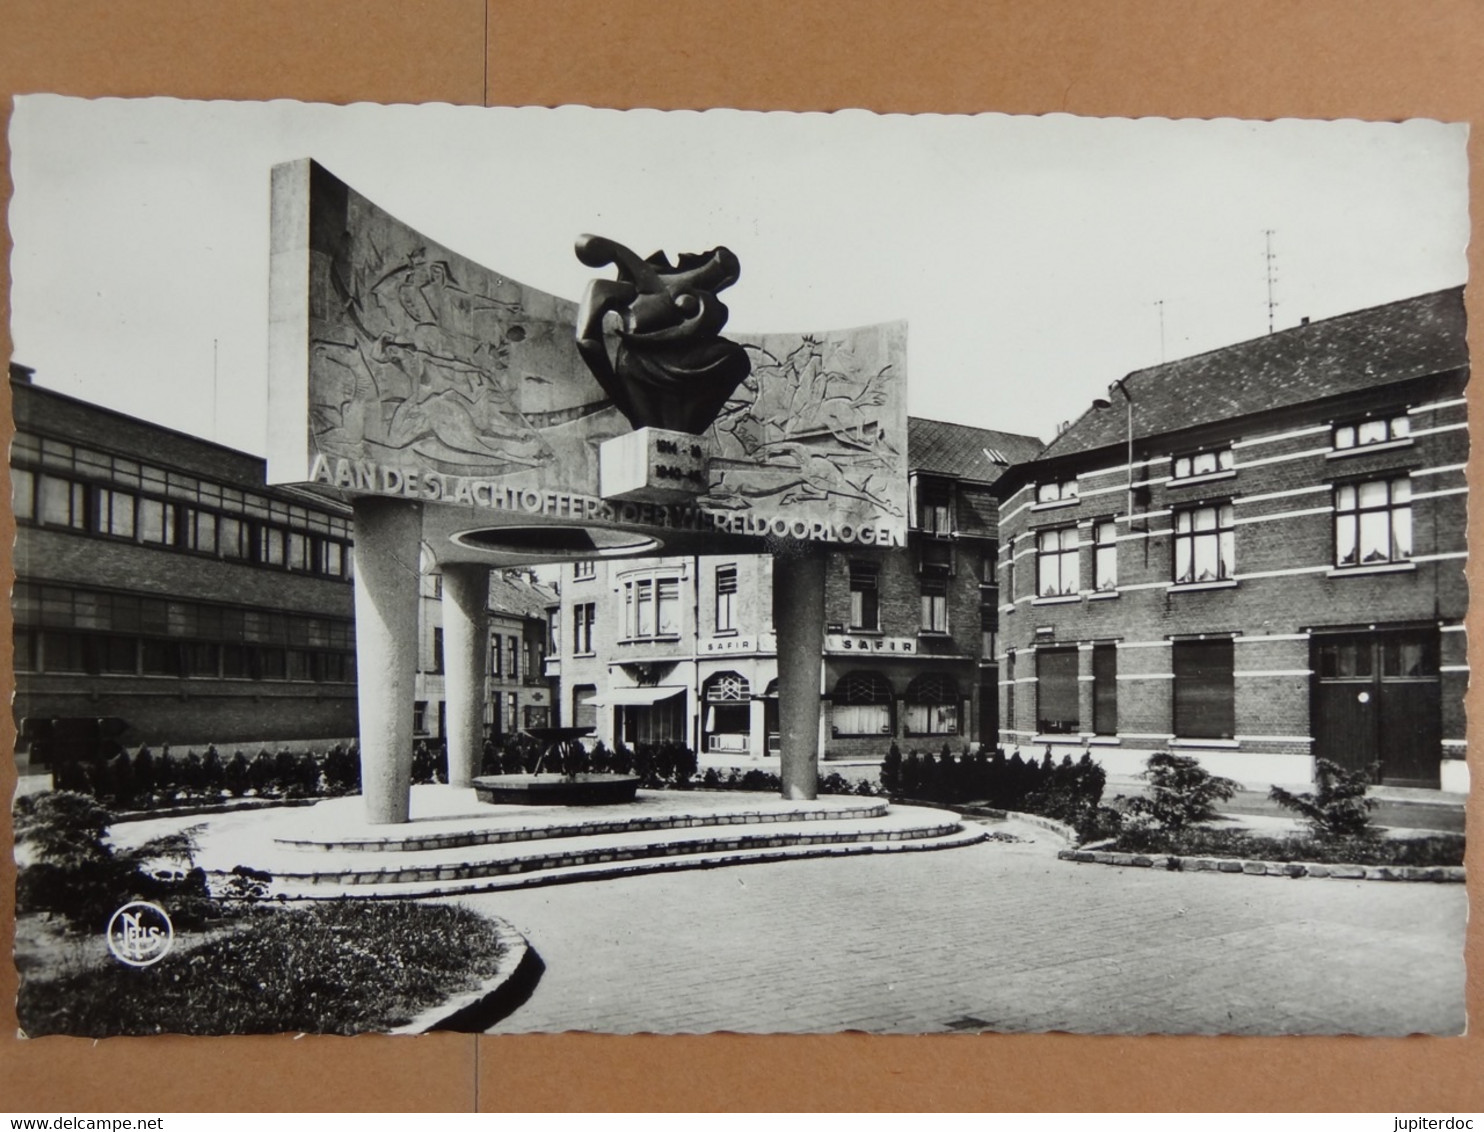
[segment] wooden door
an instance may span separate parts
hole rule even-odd
[[[1312,713],[1316,755],[1348,769],[1369,771],[1377,781],[1398,785],[1437,787],[1440,780],[1440,695],[1437,664],[1437,633],[1426,629],[1315,636],[1312,646],[1314,681]]]

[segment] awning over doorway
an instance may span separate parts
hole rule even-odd
[[[688,690],[685,685],[670,685],[611,689],[582,701],[583,705],[600,707],[619,706],[648,706],[680,695]]]

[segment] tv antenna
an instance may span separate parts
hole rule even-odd
[[[1275,295],[1275,288],[1277,279],[1276,260],[1276,255],[1273,249],[1273,238],[1276,230],[1270,229],[1264,229],[1265,249],[1268,322],[1268,333],[1273,334],[1275,326],[1275,311],[1278,304]]]

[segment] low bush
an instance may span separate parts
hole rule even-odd
[[[1076,762],[1068,753],[1058,763],[1047,748],[1041,759],[1025,759],[1018,750],[1007,757],[999,748],[992,753],[964,751],[956,756],[945,746],[939,753],[910,751],[905,757],[894,743],[882,761],[881,786],[886,795],[907,800],[953,805],[977,802],[999,809],[1040,814],[1075,826],[1086,839],[1116,820],[1101,803],[1107,773],[1085,751]]]
[[[1126,813],[1137,816],[1155,828],[1174,832],[1212,821],[1219,815],[1214,803],[1230,799],[1240,789],[1235,781],[1210,774],[1195,758],[1158,751],[1148,758],[1143,776],[1150,783],[1148,795],[1123,800]]]
[[[472,989],[496,972],[504,946],[493,923],[466,908],[401,901],[319,901],[304,909],[258,908],[246,913],[239,929],[189,950],[177,950],[149,968],[135,969],[112,963],[55,979],[26,978],[16,1004],[21,1027],[31,1037],[53,1034],[98,1037],[147,1034],[263,1034],[293,1032],[348,1034],[393,1029],[459,992]]]
[[[1371,812],[1378,803],[1367,795],[1369,776],[1363,771],[1348,771],[1328,759],[1318,758],[1315,765],[1316,791],[1295,794],[1275,785],[1270,788],[1270,799],[1287,810],[1298,813],[1309,827],[1314,837],[1323,841],[1341,841],[1349,839],[1377,837],[1380,832],[1372,825]]]
[[[1124,829],[1110,847],[1116,851],[1146,854],[1250,859],[1265,861],[1427,867],[1462,865],[1465,840],[1460,834],[1440,834],[1408,839],[1384,840],[1372,836],[1323,838],[1306,836],[1266,837],[1240,830],[1191,827],[1176,831],[1137,826]]]
[[[194,844],[189,831],[153,839],[134,849],[114,850],[106,835],[114,816],[90,797],[72,792],[48,792],[18,797],[15,807],[16,844],[27,846],[31,860],[18,871],[16,885],[18,912],[48,912],[61,916],[77,930],[102,933],[115,910],[132,900],[169,900],[182,925],[211,918],[217,913],[208,898],[204,871],[194,866]],[[150,867],[162,861],[183,866],[162,876],[151,872]]]

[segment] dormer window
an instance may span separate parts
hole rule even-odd
[[[1233,470],[1234,466],[1233,452],[1231,447],[1175,456],[1172,460],[1171,471],[1172,479],[1178,481],[1197,477],[1212,476]]]
[[[925,480],[919,484],[919,518],[920,530],[924,533],[946,536],[953,534],[954,525],[952,489],[948,484]]]
[[[1335,426],[1332,443],[1337,452],[1405,440],[1410,436],[1410,419],[1405,413],[1393,417],[1372,419]]]

